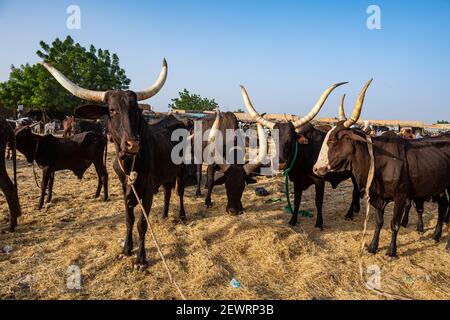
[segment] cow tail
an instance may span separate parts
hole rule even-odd
[[[16,137],[14,133],[12,143],[12,151],[11,149],[13,160],[13,176],[14,184],[16,191],[17,192],[18,192],[17,183],[17,161],[16,142]]]
[[[107,159],[108,143],[108,139],[109,138],[105,137],[105,142],[104,157],[104,167],[106,168],[107,163]]]

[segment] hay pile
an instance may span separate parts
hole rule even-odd
[[[249,186],[246,190],[243,202],[247,209],[246,214],[238,217],[229,216],[224,211],[226,200],[223,187],[217,187],[213,196],[214,208],[204,209],[203,200],[194,198],[195,190],[192,186],[186,193],[187,226],[177,222],[178,197],[174,194],[168,221],[161,219],[163,203],[161,194],[156,195],[151,217],[158,238],[174,275],[188,299],[381,299],[359,283],[358,272],[358,253],[363,220],[362,214],[357,215],[354,221],[345,221],[343,217],[351,199],[351,184],[347,182],[334,191],[327,185],[324,209],[325,231],[314,229],[315,218],[300,218],[300,224],[293,228],[288,225],[289,215],[283,212],[284,203],[264,204],[267,198],[257,197],[254,192],[255,187],[263,186],[273,194],[269,197],[282,197],[283,182],[281,178],[260,178],[258,184]],[[165,270],[149,236],[147,242],[148,269],[141,273],[133,270],[134,257],[122,260],[118,259],[125,232],[123,205],[120,187],[111,167],[113,153],[109,152],[110,192],[111,200],[106,203],[92,199],[97,182],[93,166],[80,182],[69,172],[56,173],[53,202],[43,211],[35,210],[39,194],[31,169],[21,157],[19,163],[20,198],[24,214],[20,219],[17,233],[0,233],[0,249],[9,246],[10,253],[0,253],[0,299],[179,299],[177,292],[169,282]],[[437,207],[428,203],[424,217],[426,232],[422,236],[415,231],[416,215],[412,211],[410,228],[401,230],[398,241],[399,259],[391,262],[384,255],[390,240],[389,223],[392,216],[392,205],[386,210],[385,225],[381,236],[380,251],[376,256],[364,255],[364,266],[377,265],[382,269],[382,289],[416,299],[450,299],[450,254],[445,251],[446,232],[440,244],[435,244],[430,238],[436,221]],[[68,268],[72,265],[79,266],[82,277],[81,290],[69,290],[66,285]],[[313,186],[303,196],[303,209],[315,212]],[[2,219],[8,213],[4,197],[0,196],[0,228],[5,229],[8,224]],[[234,277],[241,283],[241,288],[235,288],[229,284]],[[372,220],[369,224],[369,239],[373,232]]]

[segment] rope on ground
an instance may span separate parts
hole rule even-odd
[[[370,215],[370,188],[372,184],[375,172],[375,167],[373,149],[373,143],[370,135],[366,135],[367,143],[370,159],[370,165],[366,184],[365,189],[366,209],[366,213],[365,217],[360,250],[359,257],[359,269],[360,279],[362,283],[365,287],[369,289],[376,294],[390,299],[405,300],[411,300],[411,298],[385,292],[380,290],[376,288],[368,288],[366,281],[364,280],[363,269],[363,258],[365,251],[365,238],[367,231],[367,226]]]
[[[159,254],[168,275],[170,282],[173,284],[183,300],[187,300],[184,294],[172,275],[169,267],[155,235],[152,225],[149,220],[149,219],[136,190],[134,184],[137,179],[138,175],[136,171],[134,171],[135,159],[136,158],[134,155],[132,165],[129,176],[127,175],[122,165],[120,160],[118,160],[119,165],[121,169],[127,178],[127,183],[131,188],[135,196],[138,201],[139,206],[146,221],[149,229],[150,234]]]

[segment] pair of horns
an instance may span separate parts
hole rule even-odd
[[[323,106],[329,96],[333,90],[342,85],[346,84],[348,82],[342,82],[333,85],[326,89],[321,96],[309,113],[303,117],[293,122],[294,127],[298,128],[311,121],[319,112]],[[260,124],[271,129],[273,129],[276,123],[265,119],[260,115],[258,113],[253,106],[247,93],[245,87],[241,85],[241,90],[244,102],[247,109],[252,118]]]
[[[372,83],[373,79],[370,79],[367,83],[363,88],[358,97],[357,101],[356,101],[354,109],[350,118],[351,119],[347,119],[345,113],[344,108],[344,104],[346,96],[345,93],[341,99],[341,103],[339,107],[339,121],[345,121],[343,125],[344,125],[344,127],[348,128],[354,124],[359,120],[361,114],[362,108],[364,101],[366,92],[371,83]]]
[[[45,62],[38,62],[44,66],[63,87],[75,96],[84,100],[95,102],[105,102],[106,91],[96,91],[83,88],[75,84],[71,81],[63,74],[58,70],[52,66]],[[155,95],[160,91],[164,84],[166,80],[167,76],[167,62],[164,58],[162,69],[160,74],[156,82],[152,86],[147,89],[143,91],[139,91],[135,92],[137,96],[137,100],[140,101],[145,100]]]
[[[256,161],[253,163],[248,163],[243,166],[243,168],[246,174],[249,175],[253,172],[259,167],[260,167],[267,154],[267,139],[262,125],[258,123],[257,126],[258,135],[259,143],[258,155]],[[216,109],[216,117],[208,137],[208,144],[214,143],[216,135],[219,130],[221,118],[221,114],[219,109]],[[229,169],[230,165],[228,164],[218,164],[224,162],[223,159],[219,159],[215,154],[215,161],[219,166],[221,171],[225,172]]]

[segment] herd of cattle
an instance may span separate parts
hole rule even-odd
[[[253,106],[245,88],[241,87],[244,104],[257,125],[259,148],[255,161],[243,164],[215,162],[207,167],[207,193],[204,204],[209,208],[212,204],[211,197],[214,186],[224,184],[227,198],[226,211],[231,214],[243,214],[242,195],[247,184],[253,183],[267,154],[267,139],[263,128],[278,131],[279,141],[277,156],[280,170],[289,169],[289,178],[294,184],[294,212],[289,223],[296,226],[303,191],[315,185],[315,204],[317,209],[316,228],[323,228],[322,208],[326,180],[335,188],[342,182],[351,179],[353,185],[352,202],[344,218],[352,219],[354,214],[360,211],[360,200],[373,169],[373,180],[368,191],[371,205],[376,209],[374,237],[367,251],[376,253],[383,224],[384,210],[389,202],[394,202],[394,213],[391,224],[392,237],[388,255],[394,258],[397,254],[397,234],[401,225],[407,227],[409,211],[413,202],[419,216],[417,230],[423,231],[422,215],[425,201],[432,200],[438,204],[438,221],[433,237],[436,242],[440,240],[444,223],[449,224],[450,213],[448,197],[450,197],[450,133],[412,140],[390,132],[375,137],[357,126],[366,93],[372,81],[369,81],[360,93],[351,116],[347,119],[344,112],[344,97],[339,110],[339,121],[335,127],[311,123],[333,91],[344,83],[337,83],[326,89],[312,109],[306,116],[294,121],[272,122],[260,115]],[[172,189],[176,187],[179,198],[179,218],[186,220],[183,197],[186,186],[197,184],[196,194],[201,195],[202,164],[175,164],[171,157],[176,142],[171,139],[174,129],[185,129],[192,132],[196,121],[201,121],[203,132],[210,131],[207,141],[202,142],[202,150],[214,141],[214,132],[240,128],[235,114],[216,112],[216,116],[195,120],[181,120],[170,114],[154,122],[147,121],[137,103],[158,94],[166,80],[168,67],[165,59],[160,76],[150,88],[144,91],[94,91],[79,87],[46,62],[41,63],[64,88],[77,97],[93,103],[75,108],[75,117],[68,117],[63,123],[63,138],[53,136],[55,125],[49,127],[49,135],[36,134],[30,124],[16,126],[0,117],[0,185],[10,209],[10,231],[14,231],[21,213],[17,188],[16,150],[23,154],[29,163],[36,163],[42,170],[41,191],[38,208],[51,201],[55,171],[70,170],[80,179],[93,163],[99,179],[95,197],[99,197],[103,188],[103,201],[108,200],[108,175],[106,164],[108,139],[114,143],[116,156],[113,167],[122,185],[125,203],[126,233],[122,256],[131,256],[133,244],[134,209],[139,203],[132,190],[129,177],[132,172],[138,173],[132,183],[147,215],[150,211],[154,195],[161,186],[164,190],[164,217],[167,217]],[[139,237],[136,266],[141,269],[146,263],[145,240],[147,225],[144,215],[139,213],[137,227]],[[13,180],[6,173],[5,149],[10,149],[13,166]],[[219,171],[223,174],[215,180],[214,171]],[[446,248],[450,249],[450,236]],[[79,128],[74,130],[76,121]]]

